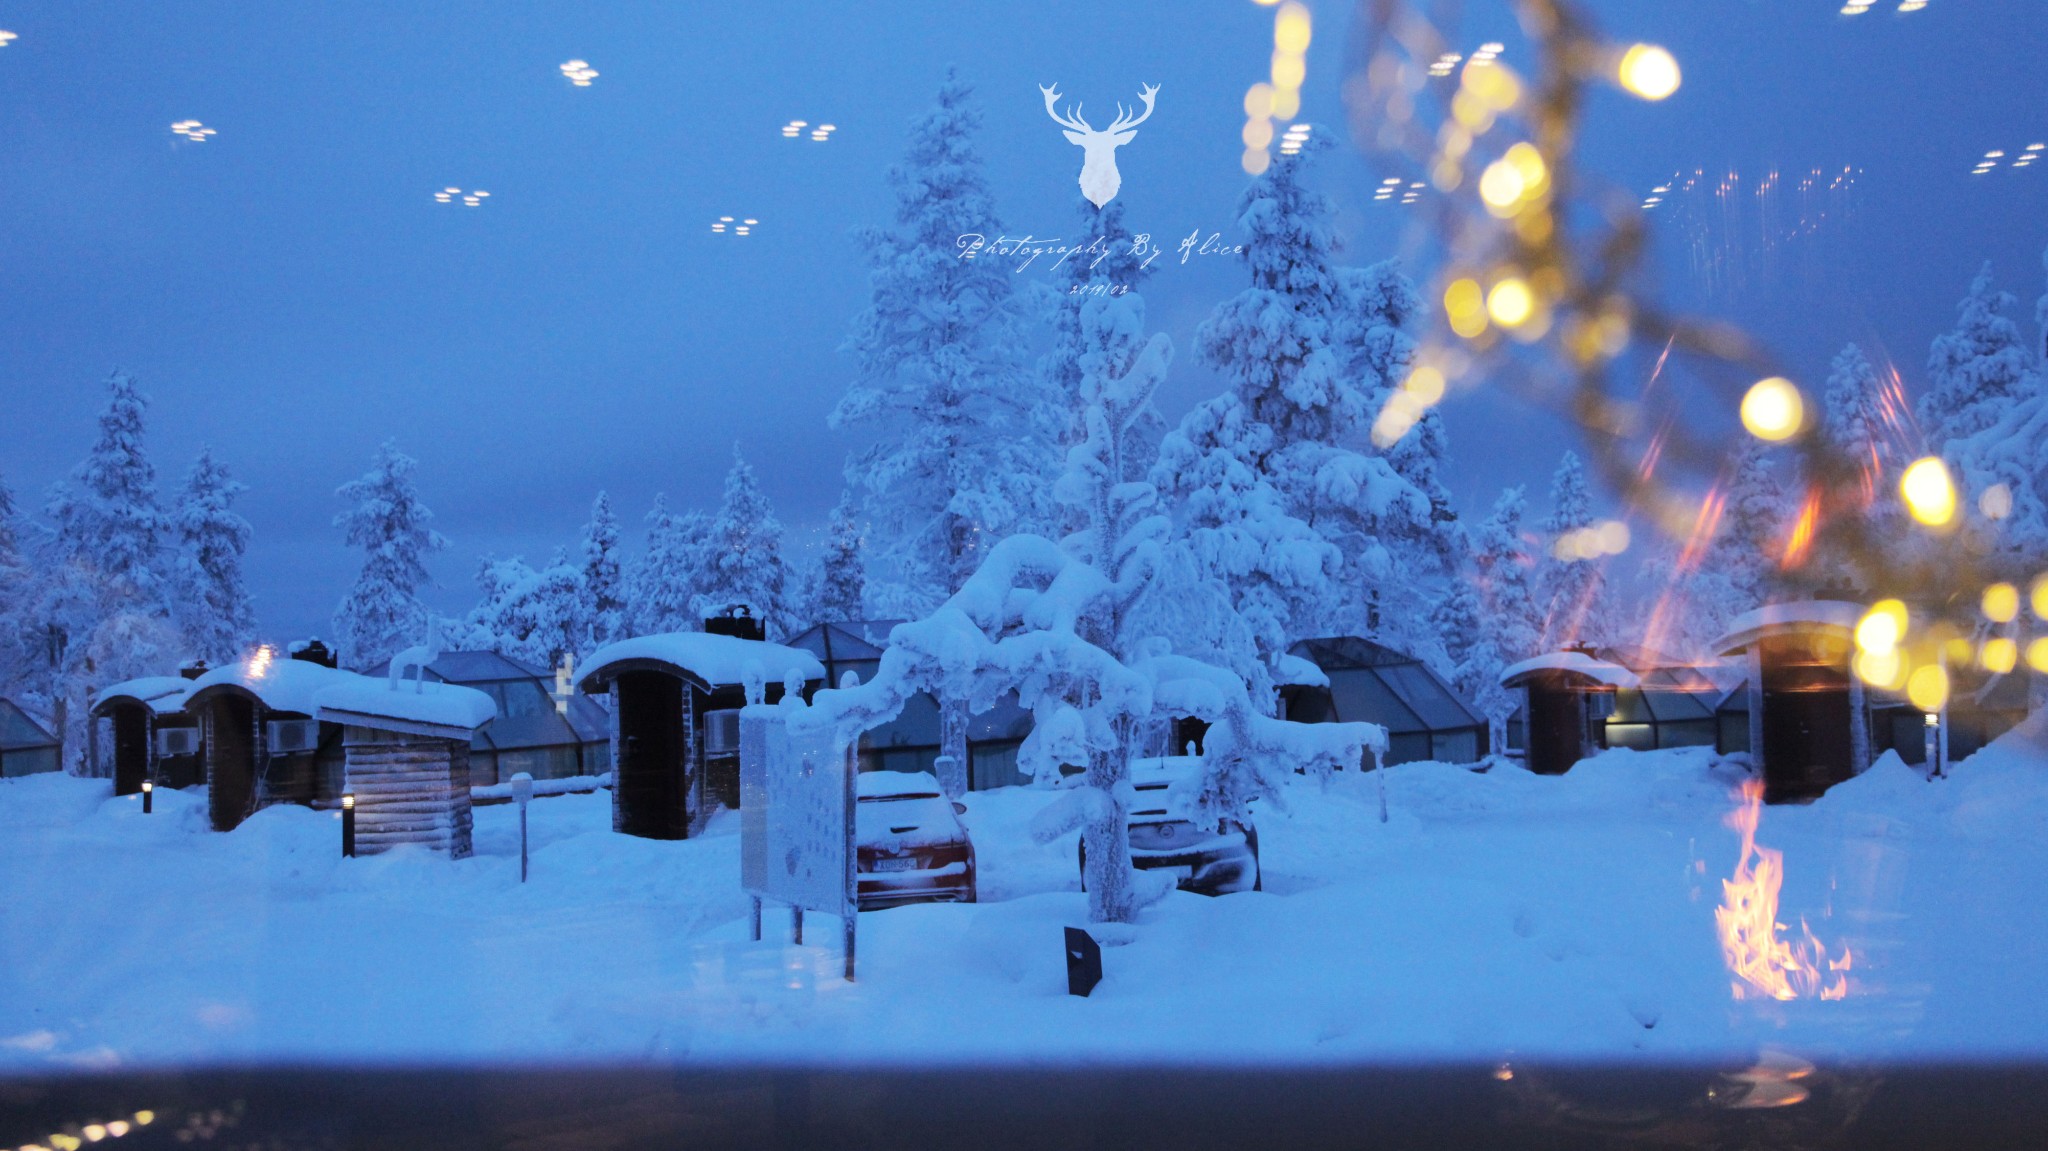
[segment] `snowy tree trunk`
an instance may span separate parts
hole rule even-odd
[[[939,774],[939,781],[948,799],[958,799],[966,790],[966,766],[968,762],[968,731],[970,716],[965,700],[948,698],[941,701],[940,759],[952,759],[950,767]]]
[[[1100,797],[1093,817],[1083,829],[1087,858],[1086,878],[1088,890],[1090,919],[1094,922],[1133,922],[1138,908],[1134,869],[1130,861],[1128,809],[1129,725],[1119,722],[1120,737],[1117,748],[1090,754],[1087,772],[1088,784]]]

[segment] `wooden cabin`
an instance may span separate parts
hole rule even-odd
[[[0,778],[11,778],[60,770],[61,742],[12,700],[0,698]]]
[[[300,803],[322,808],[338,806],[345,772],[341,726],[316,719],[315,695],[326,686],[358,677],[328,665],[323,648],[284,659],[266,647],[246,658],[208,672],[193,682],[184,706],[199,722],[211,825],[217,831],[230,831],[261,807],[276,803]]]
[[[1287,654],[1310,663],[1318,672],[1292,676],[1297,682],[1281,685],[1282,717],[1300,722],[1369,722],[1383,725],[1389,733],[1389,749],[1382,762],[1388,765],[1414,761],[1477,763],[1488,754],[1488,725],[1443,678],[1417,659],[1369,640],[1351,636],[1298,641]]]
[[[341,728],[344,753],[344,793],[354,798],[357,855],[378,854],[405,843],[421,845],[459,860],[472,854],[470,755],[473,738],[499,713],[490,695],[471,688],[414,679],[400,680],[340,673],[343,677],[319,689],[315,696],[316,719]]]
[[[194,667],[189,675],[143,677],[117,683],[95,694],[91,702],[96,763],[100,759],[98,722],[104,720],[109,732],[115,795],[137,794],[146,780],[156,787],[185,788],[205,782],[205,764],[199,723],[193,714],[185,710],[185,704],[203,667]]]
[[[1712,684],[1699,669],[1686,667],[1645,650],[1581,647],[1534,657],[1502,670],[1501,685],[1524,693],[1521,709],[1527,767],[1538,774],[1562,774],[1580,759],[1612,747],[1648,750],[1673,747],[1714,745],[1716,735]]]
[[[748,678],[757,676],[769,703],[780,699],[786,678],[793,673],[810,687],[822,686],[826,668],[810,653],[759,639],[707,631],[660,634],[623,640],[596,650],[583,668],[577,687],[586,694],[608,694],[613,750],[613,822],[615,831],[648,838],[681,839],[697,833],[715,809],[739,807],[739,709],[746,704]]]
[[[1718,749],[1724,753],[1746,749],[1763,778],[1765,802],[1797,802],[1815,799],[1830,787],[1867,769],[1871,761],[1871,700],[1851,668],[1855,630],[1864,610],[1859,604],[1829,599],[1768,605],[1738,617],[1715,646],[1721,654],[1743,660],[1744,680],[1723,704]],[[1743,731],[1738,741],[1727,717],[1739,714]]]
[[[943,748],[939,702],[930,693],[913,695],[896,718],[862,734],[858,751],[859,770],[937,773],[936,762]],[[967,790],[986,790],[1031,782],[1018,768],[1018,751],[1032,728],[1032,715],[1008,694],[987,711],[969,717],[965,734],[966,758],[964,783]],[[874,679],[895,620],[819,624],[789,639],[786,645],[808,652],[819,660],[826,672],[822,686],[838,687],[845,673],[852,670],[864,684]]]

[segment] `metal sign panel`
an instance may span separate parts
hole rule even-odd
[[[851,772],[854,768],[850,749],[831,730],[794,737],[777,706],[759,705],[746,708],[741,715],[741,877],[743,889],[755,897],[836,916],[846,915],[852,903]]]

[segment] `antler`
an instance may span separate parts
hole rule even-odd
[[[1052,86],[1039,86],[1045,98],[1046,111],[1053,120],[1072,130],[1090,133],[1095,131],[1080,115],[1080,104],[1075,104],[1064,117],[1056,110],[1055,105],[1060,96],[1056,84]]]
[[[1118,118],[1106,131],[1113,133],[1132,128],[1142,123],[1152,114],[1155,96],[1160,86],[1156,85],[1141,85],[1140,99],[1144,105],[1144,113],[1135,119],[1129,119],[1130,113],[1119,102],[1118,109]]]

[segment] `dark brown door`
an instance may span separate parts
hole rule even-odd
[[[1541,774],[1563,774],[1581,757],[1583,734],[1583,706],[1581,693],[1538,681],[1530,684],[1528,691],[1527,740],[1529,770]]]
[[[618,677],[619,761],[615,773],[620,832],[648,838],[679,839],[687,836],[688,818],[685,803],[688,782],[684,766],[683,707],[684,684],[675,677],[659,671],[625,672]]]
[[[1851,717],[1847,687],[1838,690],[1766,691],[1764,700],[1765,796],[1767,803],[1810,800],[1851,775]]]
[[[257,749],[254,742],[254,706],[249,700],[231,696],[220,696],[209,705],[211,730],[206,749],[209,812],[213,829],[217,831],[232,831],[248,814],[253,799]]]
[[[111,717],[114,747],[115,795],[126,795],[140,792],[142,783],[147,776],[149,753],[147,716],[143,706],[129,704],[115,708]]]

